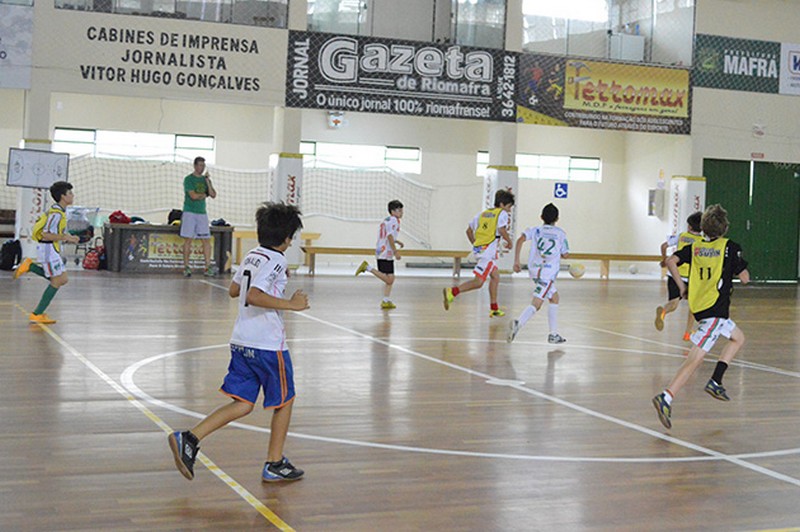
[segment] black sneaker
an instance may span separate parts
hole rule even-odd
[[[286,457],[282,457],[281,461],[275,462],[265,462],[262,474],[262,482],[269,482],[292,481],[301,479],[304,474],[303,470],[298,469],[290,463]]]
[[[194,475],[193,468],[199,448],[199,440],[189,431],[180,432],[176,431],[168,436],[168,440],[170,448],[173,454],[176,466],[183,476],[192,481]]]

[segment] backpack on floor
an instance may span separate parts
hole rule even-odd
[[[9,271],[13,270],[16,265],[19,264],[22,258],[22,248],[19,240],[9,240],[4,243],[0,249],[0,270],[4,270]]]

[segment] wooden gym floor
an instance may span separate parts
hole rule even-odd
[[[674,403],[672,431],[663,430],[649,401],[667,383],[683,359],[684,303],[660,333],[653,326],[654,309],[667,295],[658,281],[561,279],[560,331],[569,341],[560,346],[546,344],[547,312],[536,315],[511,346],[505,342],[506,323],[526,306],[530,289],[526,279],[503,279],[499,299],[508,316],[489,320],[486,290],[459,297],[449,312],[442,311],[441,290],[449,279],[400,277],[395,287],[396,311],[378,311],[381,287],[373,277],[292,277],[288,291],[301,287],[311,295],[311,310],[286,316],[298,394],[285,454],[307,473],[302,481],[282,486],[260,483],[270,416],[260,410],[202,442],[205,464],[197,463],[195,481],[188,482],[175,470],[164,431],[189,428],[201,416],[228,400],[217,392],[228,363],[227,343],[237,308],[226,292],[229,277],[213,279],[75,272],[47,312],[60,321],[51,327],[29,326],[26,316],[45,287],[45,281],[30,275],[15,283],[6,272],[0,280],[0,368],[0,530],[250,530],[283,527],[301,530],[752,530],[800,527],[800,318],[796,285],[736,287],[732,315],[749,340],[724,380],[733,401],[716,402],[701,390],[715,366],[708,361]]]

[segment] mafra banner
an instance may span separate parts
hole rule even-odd
[[[781,54],[781,44],[777,42],[750,40],[712,35],[696,34],[695,54],[692,74],[693,86],[741,91],[770,93],[777,94],[779,89],[779,62]]]
[[[474,119],[511,122],[515,121],[515,88],[518,54],[508,51],[360,36],[348,36],[322,33],[290,31],[289,36],[285,105],[291,107],[434,117]]]
[[[518,104],[518,122],[525,123],[660,133],[689,134],[691,129],[689,71],[685,69],[644,66],[533,54],[525,54],[520,57]]]

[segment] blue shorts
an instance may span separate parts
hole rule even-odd
[[[294,398],[295,394],[293,378],[293,368],[288,351],[268,351],[231,344],[231,358],[226,376],[220,390],[224,394],[254,405],[258,397],[260,389],[264,390],[263,408],[278,408],[283,406]]]

